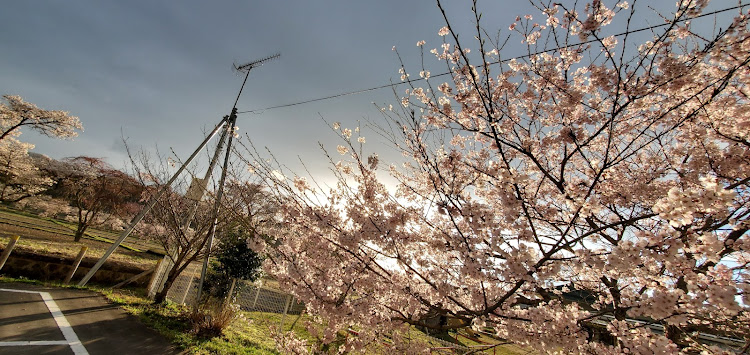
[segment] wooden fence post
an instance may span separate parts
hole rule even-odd
[[[261,280],[261,283],[257,285],[255,285],[256,290],[256,294],[251,308],[254,311],[258,300],[260,290],[263,284]]]
[[[11,237],[9,242],[5,249],[0,257],[0,270],[2,269],[10,255],[20,237],[21,236],[15,236]]]
[[[76,258],[73,265],[64,282],[66,284],[68,284],[71,280],[78,268],[88,248],[87,246],[82,246],[80,251]]]

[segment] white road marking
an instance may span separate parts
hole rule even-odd
[[[0,291],[12,292],[21,293],[26,293],[37,294],[40,292],[36,291],[21,290],[11,289],[10,289],[0,288]]]
[[[60,341],[14,341],[0,342],[0,346],[32,346],[37,345],[41,346],[60,345],[68,345],[68,340],[62,340]]]
[[[88,355],[87,351],[52,297],[48,292],[31,291],[0,288],[0,291],[10,292],[25,293],[39,294],[53,317],[64,337],[66,341],[22,341],[0,342],[0,347],[5,346],[21,346],[44,345],[60,345],[67,344],[76,355]]]

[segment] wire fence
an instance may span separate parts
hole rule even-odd
[[[305,308],[304,304],[295,299],[292,295],[273,288],[243,281],[241,285],[235,290],[234,303],[240,306],[240,309],[244,311],[254,311],[297,315],[302,313]]]
[[[197,281],[199,281],[202,264],[195,262],[188,265],[182,273],[176,278],[167,294],[167,299],[175,303],[191,305],[195,304],[197,293]],[[150,282],[148,288],[148,296],[152,298],[165,286],[166,280],[169,272],[173,268],[174,264],[170,258],[165,256],[158,264]]]
[[[290,294],[269,286],[264,285],[263,281],[256,283],[238,280],[234,290],[233,301],[244,311],[254,311],[284,314],[301,314],[305,306]],[[201,262],[193,262],[177,277],[167,293],[167,299],[173,302],[193,306],[196,301],[198,285],[202,266]],[[158,267],[149,287],[148,293],[151,298],[164,286],[169,271],[174,265],[169,258],[165,257]]]
[[[305,305],[297,300],[294,296],[279,289],[272,284],[263,281],[251,282],[238,280],[233,293],[232,302],[243,311],[265,312],[278,314],[282,315],[278,329],[284,329],[288,320],[289,324],[297,317],[285,317],[289,315],[301,315],[305,309]],[[173,283],[167,294],[167,299],[173,302],[190,306],[195,305],[197,295],[198,283],[200,278],[202,263],[194,262],[189,265]],[[427,335],[429,339],[430,349],[433,354],[462,354],[471,352],[472,348]],[[174,265],[169,258],[165,257],[157,266],[148,290],[149,297],[153,297],[164,285],[169,271]]]

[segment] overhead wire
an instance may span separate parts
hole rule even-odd
[[[427,80],[427,78],[420,78],[418,79],[408,79],[401,82],[385,84],[379,86],[363,89],[345,92],[331,95],[297,102],[266,107],[266,108],[242,111],[238,111],[237,114],[253,113],[260,114],[268,110],[290,107],[352,95],[378,90],[386,88],[390,88],[405,84]],[[596,42],[598,40],[589,40],[573,44],[552,48],[536,52],[487,63],[492,65],[505,63],[514,60],[523,59],[542,54],[556,51],[563,49],[584,45]],[[681,20],[676,22],[680,23],[729,11],[740,9],[750,5],[750,3],[746,3],[731,7],[717,10]],[[672,23],[665,23],[627,31],[612,36],[619,37],[635,33],[651,30],[669,25]],[[451,72],[445,72],[431,75],[430,78],[434,78],[451,74]]]

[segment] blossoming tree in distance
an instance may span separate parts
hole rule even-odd
[[[11,202],[16,202],[35,195],[49,188],[54,183],[48,177],[42,176],[27,151],[34,148],[33,144],[22,142],[16,138],[20,136],[22,128],[28,128],[46,136],[56,138],[74,138],[83,128],[77,116],[70,116],[68,112],[56,110],[44,110],[31,103],[24,101],[20,96],[10,95],[3,95],[4,102],[0,102],[0,201]]]
[[[360,346],[408,325],[442,329],[472,326],[541,352],[636,353],[722,350],[697,342],[699,333],[720,335],[746,342],[750,339],[750,301],[748,215],[750,160],[750,41],[746,8],[712,17],[717,26],[694,26],[692,22],[707,7],[706,1],[678,0],[677,7],[656,17],[660,21],[646,32],[635,32],[634,21],[656,11],[618,1],[596,1],[581,7],[533,1],[540,13],[519,18],[511,25],[508,40],[495,41],[477,24],[473,52],[446,20],[441,47],[429,51],[448,66],[449,76],[433,77],[425,67],[419,75],[427,80],[407,81],[409,88],[397,108],[383,110],[389,124],[381,131],[407,157],[405,163],[384,168],[375,154],[367,156],[348,128],[332,125],[344,141],[337,151],[345,157],[334,164],[338,182],[330,191],[298,177],[285,178],[266,160],[256,159],[255,170],[269,177],[280,196],[285,229],[267,249],[269,270],[315,313],[328,320],[324,340],[333,340],[336,330],[351,326],[363,332],[349,340],[348,346]],[[522,40],[529,54],[511,59],[504,57],[503,44]],[[377,174],[389,174],[399,182],[391,194]]]

